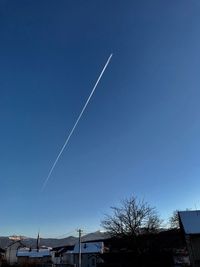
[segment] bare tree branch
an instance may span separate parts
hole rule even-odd
[[[161,225],[161,221],[154,207],[151,207],[148,203],[143,200],[139,201],[133,196],[128,199],[123,200],[120,207],[112,207],[113,215],[106,215],[104,219],[101,223],[104,228],[113,236],[123,237],[126,236],[133,236],[131,237],[137,236],[143,233],[151,233],[157,231]]]

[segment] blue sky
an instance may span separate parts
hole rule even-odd
[[[58,236],[81,227],[87,232],[98,229],[105,213],[110,213],[110,206],[118,205],[121,200],[133,194],[156,206],[162,218],[167,218],[175,209],[200,208],[199,186],[200,162],[200,91],[199,87],[200,83],[200,5],[198,0],[155,1],[110,1],[83,1],[12,0],[0,2],[0,121],[1,128],[0,149],[0,180],[1,218],[0,235],[21,234],[35,237],[39,228],[42,236]],[[82,108],[98,76],[110,53],[114,54],[112,60],[70,142],[57,165],[44,192],[41,194],[41,188],[50,168]]]

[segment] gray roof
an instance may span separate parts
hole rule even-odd
[[[103,242],[85,242],[81,244],[81,252],[82,254],[87,253],[103,253],[104,246]],[[73,252],[71,253],[79,253],[79,244],[77,243],[74,248]]]
[[[188,234],[200,234],[200,210],[195,210],[197,211],[182,211],[178,212],[179,214],[179,218],[181,222],[185,233]]]
[[[35,258],[39,258],[47,256],[48,256],[52,255],[50,254],[50,250],[48,249],[38,249],[40,250],[34,249],[30,250],[29,248],[22,248],[24,249],[19,249],[17,252],[17,257],[26,257]]]

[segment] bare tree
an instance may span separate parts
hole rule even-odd
[[[173,211],[173,213],[169,219],[169,222],[170,228],[175,229],[179,229],[180,228],[179,221],[178,210],[174,210],[176,211]]]
[[[111,207],[113,214],[111,215],[106,215],[104,219],[101,223],[105,230],[107,230],[112,236],[125,237],[132,237],[137,236],[143,233],[151,233],[157,231],[161,225],[161,221],[157,213],[155,208],[150,206],[149,204],[143,201],[139,201],[136,197],[133,196],[128,199],[123,200],[120,207]]]

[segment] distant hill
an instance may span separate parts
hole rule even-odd
[[[97,232],[90,233],[86,235],[85,234],[82,238],[82,241],[88,241],[99,240],[106,239],[110,237],[108,233],[99,231],[95,231]]]
[[[78,238],[73,236],[71,236],[64,238],[60,239],[52,238],[40,238],[40,246],[57,247],[67,245],[74,245],[77,241],[78,243]],[[82,241],[86,241],[101,240],[105,239],[109,237],[107,233],[103,233],[103,232],[98,231],[96,232],[87,234],[82,237]],[[32,248],[36,247],[36,243],[37,239],[36,238],[32,238],[24,237],[24,239],[22,242],[28,247],[32,247]],[[0,248],[5,248],[10,244],[13,242],[13,241],[8,238],[10,237],[0,237]]]

